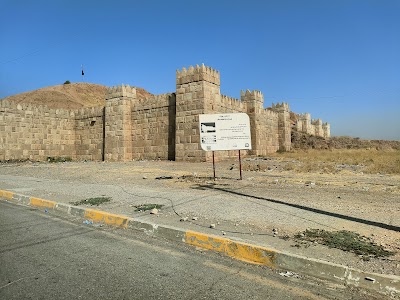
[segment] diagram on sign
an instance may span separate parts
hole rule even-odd
[[[211,148],[210,144],[215,144],[216,142],[216,129],[215,122],[205,122],[200,124],[201,138],[201,143],[203,144],[207,144],[206,148],[207,150],[211,150]]]
[[[206,151],[227,150],[232,150],[251,149],[250,121],[248,115],[244,113],[235,113],[231,114],[207,114],[199,115],[200,137],[201,148]]]

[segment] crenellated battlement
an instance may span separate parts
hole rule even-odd
[[[197,65],[195,67],[191,66],[187,69],[184,67],[180,70],[176,70],[176,84],[183,84],[193,82],[204,81],[209,82],[215,84],[219,86],[220,84],[220,73],[216,70],[203,64],[201,66]]]
[[[247,89],[246,91],[240,90],[241,101],[245,101],[245,102],[250,100],[254,100],[264,102],[264,97],[261,91],[255,90],[251,91]]]
[[[106,100],[112,99],[115,98],[127,97],[130,98],[136,98],[136,88],[129,85],[127,85],[121,84],[123,85],[115,86],[108,88],[106,96]]]
[[[234,111],[244,111],[246,108],[246,104],[238,99],[224,95],[221,95],[220,97],[220,101],[223,107],[224,107],[227,109]]]
[[[306,133],[312,135],[328,138],[330,137],[330,124],[326,122],[324,124],[320,118],[316,119],[311,119],[311,115],[309,113],[305,113],[303,114],[299,114],[297,123],[295,125],[295,129],[296,127],[297,131]]]
[[[171,97],[173,97],[176,95],[173,93],[166,93],[164,94],[154,95],[151,97],[143,99],[137,101],[135,105],[135,110],[141,109],[144,107],[152,107],[163,106],[167,106],[171,104],[170,101]]]
[[[289,104],[284,102],[280,103],[279,102],[275,104],[273,102],[272,104],[272,108],[270,108],[274,111],[284,111],[289,112],[290,110]]]
[[[315,119],[311,121],[312,126],[313,125],[322,126],[322,120],[320,119]]]
[[[311,123],[311,117],[310,113],[305,113],[303,114],[299,114],[298,117],[299,115],[299,120],[310,120]]]

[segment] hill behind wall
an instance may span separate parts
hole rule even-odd
[[[17,104],[24,104],[43,105],[52,108],[76,109],[86,107],[105,106],[105,98],[107,87],[99,84],[83,83],[70,83],[72,84],[67,84],[51,86],[32,91],[27,92],[7,97],[1,100],[6,100],[11,101]],[[138,99],[145,99],[152,96],[152,94],[141,88],[137,88],[137,95]]]

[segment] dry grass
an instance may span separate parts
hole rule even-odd
[[[311,150],[279,153],[273,154],[270,156],[281,158],[288,161],[284,168],[287,170],[291,170],[301,172],[319,172],[330,173],[339,170],[341,166],[352,166],[363,172],[367,173],[400,174],[400,150],[387,150],[387,151],[371,149],[334,149],[332,150]]]

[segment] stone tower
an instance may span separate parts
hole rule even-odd
[[[205,161],[210,157],[211,153],[206,152],[201,149],[199,141],[199,114],[211,113],[216,97],[220,97],[220,76],[219,72],[209,67],[196,65],[195,67],[190,66],[188,69],[184,68],[180,71],[176,70],[176,157],[176,161]]]
[[[259,91],[254,90],[252,91],[248,90],[245,92],[241,90],[241,101],[246,104],[247,109],[247,113],[249,117],[250,121],[251,134],[252,148],[248,153],[252,155],[257,155],[261,147],[260,143],[262,140],[261,136],[262,132],[259,128],[263,126],[262,121],[260,118],[264,110],[263,105],[264,101],[263,94]]]
[[[330,138],[330,124],[326,122],[327,123],[322,124],[323,136],[325,138]]]
[[[272,106],[272,110],[278,113],[278,132],[279,150],[284,151],[290,151],[291,149],[291,130],[290,115],[290,111],[289,104],[287,103],[282,102],[280,105],[280,103],[274,104]]]
[[[131,115],[132,103],[136,98],[136,89],[127,85],[113,87],[108,89],[106,97],[105,118],[105,160],[110,161],[128,161],[132,160],[132,124]]]

